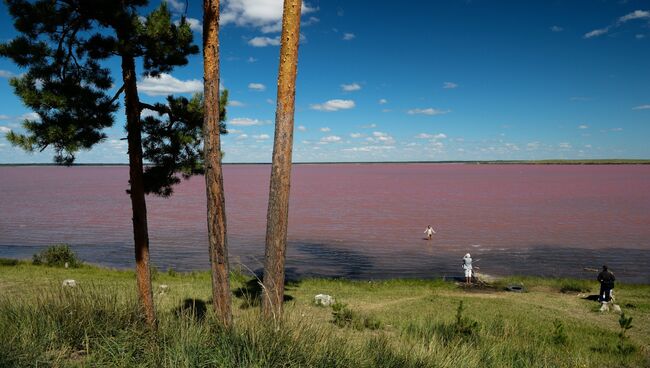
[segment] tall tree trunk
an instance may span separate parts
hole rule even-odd
[[[279,70],[277,96],[276,121],[267,220],[264,276],[263,280],[264,292],[262,303],[263,314],[267,318],[279,319],[282,315],[282,305],[284,297],[285,260],[287,236],[291,167],[295,101],[295,84],[297,69],[300,32],[301,0],[284,0]]]
[[[140,301],[148,324],[153,328],[157,326],[153,300],[149,259],[149,244],[146,206],[143,175],[142,140],[139,99],[137,89],[134,57],[127,55],[122,55],[122,73],[124,85],[127,123],[130,187],[129,191],[131,200],[136,266],[136,275]]]
[[[223,185],[220,138],[219,103],[219,41],[218,37],[219,23],[219,0],[204,0],[203,46],[204,60],[204,121],[203,125],[205,173],[207,202],[208,228],[209,249],[212,280],[212,298],[214,311],[223,325],[229,327],[232,323],[228,254],[226,226],[225,203]]]

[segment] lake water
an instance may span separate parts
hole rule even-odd
[[[607,263],[621,281],[650,283],[650,165],[547,165],[387,164],[328,164],[324,165],[294,165],[292,180],[287,268],[290,276],[320,276],[365,279],[404,277],[460,276],[461,257],[469,251],[483,272],[496,275],[522,274],[592,278],[596,275],[582,269]],[[133,254],[130,203],[127,193],[128,167],[0,167],[0,257],[28,258],[48,244],[70,243],[85,261],[120,268],[133,267]],[[172,198],[147,197],[152,263],[162,270],[172,267],[177,270],[208,269],[204,177],[197,177],[178,185]],[[270,165],[225,165],[224,172],[231,263],[259,272],[263,263],[266,212]],[[424,230],[430,223],[437,232],[432,241],[424,240]]]

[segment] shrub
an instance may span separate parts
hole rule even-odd
[[[33,259],[32,263],[35,265],[39,265],[43,264],[52,267],[64,267],[66,263],[71,267],[75,268],[81,266],[82,263],[74,252],[70,248],[68,244],[57,244],[47,248],[39,253],[33,255]]]

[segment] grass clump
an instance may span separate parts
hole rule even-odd
[[[345,303],[337,302],[332,305],[332,323],[339,327],[351,327],[357,330],[365,330],[363,329],[375,330],[380,329],[382,325],[381,321],[373,316],[365,315],[355,312],[349,308]]]
[[[0,258],[0,266],[14,266],[19,264],[21,262],[15,259]]]
[[[553,323],[554,328],[553,333],[551,339],[554,344],[562,346],[566,346],[568,343],[568,336],[565,330],[564,323],[560,320],[555,320]]]
[[[565,293],[585,293],[591,291],[591,283],[585,280],[569,279],[561,279],[560,282],[560,292]]]
[[[49,247],[39,253],[33,255],[32,265],[44,265],[52,267],[64,267],[67,263],[67,267],[76,268],[81,266],[82,262],[72,250],[68,244],[56,244]]]

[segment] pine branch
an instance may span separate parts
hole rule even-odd
[[[110,102],[111,104],[115,102],[119,97],[124,90],[125,89],[125,85],[123,84],[113,97]]]
[[[143,102],[139,102],[140,108],[140,110],[146,109],[158,112],[160,115],[169,114],[169,110],[166,106],[158,105],[151,105]]]

